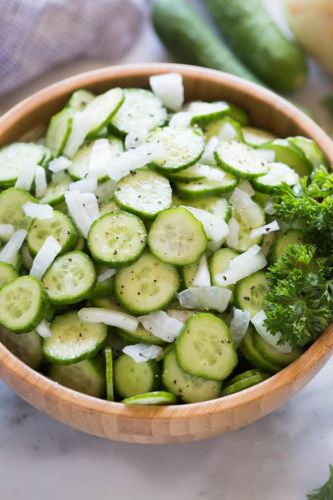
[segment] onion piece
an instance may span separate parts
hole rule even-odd
[[[234,126],[233,126],[228,122],[224,122],[226,123],[223,123],[218,133],[218,138],[223,141],[237,140],[237,132]]]
[[[252,228],[258,226],[262,221],[262,211],[260,207],[252,200],[250,195],[242,189],[236,188],[231,196],[229,200],[232,205],[239,215],[243,222],[247,227]]]
[[[228,225],[220,217],[209,212],[205,210],[200,209],[188,206],[180,206],[187,210],[198,220],[202,223],[205,232],[208,239],[217,244],[221,245],[224,239],[228,234],[229,230]]]
[[[35,219],[51,219],[53,216],[53,208],[51,205],[34,203],[29,201],[25,203],[22,207],[22,209],[27,216],[32,218]]]
[[[215,280],[220,286],[225,287],[233,284],[263,268],[267,265],[267,261],[259,245],[253,245],[250,249],[234,258],[230,260],[228,268],[221,273],[215,275]]]
[[[94,194],[95,194],[97,199],[100,204],[109,201],[113,196],[115,191],[116,183],[110,180],[108,180],[103,183],[98,185],[96,190],[94,190]]]
[[[242,190],[243,191],[249,195],[251,197],[255,194],[255,190],[252,187],[252,186],[249,181],[243,181],[238,185],[238,189]]]
[[[212,286],[210,287],[202,287],[186,289],[177,294],[180,304],[184,307],[190,309],[211,310],[215,310],[222,313],[226,310],[232,293],[229,289],[220,288],[219,286]]]
[[[79,148],[83,143],[91,127],[91,119],[90,114],[84,110],[82,111],[74,112],[72,124],[72,128],[69,139],[65,147],[64,153],[67,157],[72,158]]]
[[[190,124],[192,116],[190,113],[183,111],[176,113],[171,117],[169,124],[170,127],[181,128],[186,128],[190,126]]]
[[[138,319],[125,313],[118,311],[108,309],[104,308],[92,307],[90,308],[83,308],[78,311],[78,316],[80,321],[90,323],[103,323],[107,325],[116,327],[133,333],[136,331],[139,321]]]
[[[65,193],[65,199],[66,203],[69,213],[75,224],[78,228],[81,234],[86,238],[88,234],[90,228],[93,221],[91,217],[88,214],[84,206],[83,205],[82,196],[79,191],[73,190]]]
[[[270,223],[266,225],[259,227],[253,230],[252,230],[250,234],[251,238],[256,238],[259,236],[267,234],[273,232],[278,231],[280,228],[278,222],[275,220]]]
[[[23,189],[27,191],[30,191],[33,181],[35,177],[36,165],[31,163],[27,163],[23,168],[21,168],[16,181],[15,186],[17,188]]]
[[[161,144],[145,143],[135,149],[131,149],[116,156],[108,169],[108,174],[111,180],[117,182],[122,178],[130,174],[134,170],[155,161],[164,159],[165,151]]]
[[[240,309],[234,307],[232,311],[233,315],[230,324],[230,331],[235,345],[237,348],[240,344],[248,328],[251,319],[251,315],[248,311],[244,311]]]
[[[219,142],[218,137],[214,136],[212,136],[208,141],[205,147],[205,149],[201,157],[201,161],[205,162],[209,164],[214,165],[216,164],[215,157],[215,150]]]
[[[211,286],[211,282],[209,270],[207,261],[207,257],[204,253],[201,258],[199,263],[199,267],[197,273],[192,282],[193,286],[202,287],[209,287]]]
[[[3,240],[8,241],[13,235],[15,231],[15,227],[11,224],[0,224],[0,239]]]
[[[53,236],[48,236],[35,257],[30,271],[30,275],[40,280],[60,252],[62,248],[61,246]]]
[[[49,170],[54,173],[66,170],[67,169],[72,165],[72,161],[67,158],[63,156],[61,156],[49,162],[48,169]]]
[[[290,353],[292,350],[292,345],[288,343],[278,344],[278,342],[281,338],[281,333],[276,333],[275,335],[271,334],[264,324],[266,317],[265,311],[261,310],[256,315],[252,317],[251,321],[259,335],[270,345],[272,346],[280,352],[286,354]]]
[[[46,172],[44,168],[38,165],[36,166],[35,175],[35,195],[38,199],[44,196],[47,190],[47,185]]]
[[[68,187],[70,191],[71,190],[77,190],[81,192],[82,193],[89,193],[94,192],[97,188],[97,177],[92,175],[88,175],[86,178],[70,183]]]
[[[98,202],[96,195],[92,193],[82,193],[81,196],[81,200],[86,211],[92,222],[99,218],[100,216]]]
[[[143,130],[131,131],[126,135],[125,142],[125,149],[127,150],[136,148],[143,144],[146,140],[149,134],[149,130],[145,128],[141,129]]]
[[[171,317],[164,311],[158,311],[142,316],[138,317],[139,321],[144,327],[147,330],[157,337],[167,342],[172,342],[179,336],[181,331],[183,327],[183,322]]]
[[[237,220],[233,217],[229,220],[228,226],[229,232],[227,236],[227,244],[228,246],[233,248],[237,248],[239,240],[239,237],[240,225]]]
[[[141,344],[128,345],[122,349],[123,353],[129,356],[137,363],[146,362],[150,360],[155,359],[160,356],[163,351],[161,347],[154,345],[149,345],[141,343]]]
[[[264,208],[264,212],[268,214],[269,215],[274,215],[276,212],[274,205],[272,201],[268,200],[265,204]]]
[[[107,169],[110,164],[112,160],[111,149],[108,139],[103,139],[99,139],[95,141],[91,150],[89,158],[89,164],[88,169],[90,174],[95,177],[100,177],[107,174]]]
[[[257,149],[256,151],[257,155],[261,157],[262,159],[263,160],[269,162],[269,163],[274,162],[275,158],[275,152],[274,150],[264,149]]]
[[[0,252],[0,261],[9,263],[14,264],[18,252],[22,246],[25,239],[27,235],[27,231],[23,229],[18,229],[20,230],[15,231],[13,235],[11,236],[9,240]]]
[[[183,323],[197,311],[182,310],[178,309],[168,309],[166,312],[170,317],[178,320],[179,321]]]
[[[184,91],[183,80],[182,76],[178,73],[167,73],[165,74],[150,76],[149,80],[150,86],[153,92],[161,101],[164,106],[173,111],[178,111],[182,107],[184,100]]]
[[[299,180],[299,176],[296,171],[291,168],[287,165],[279,162],[269,163],[269,171],[265,175],[261,176],[259,182],[261,181],[264,184],[275,186],[285,183],[289,185],[294,186],[293,191],[294,189],[295,194],[299,194],[300,190],[300,186],[297,184]]]
[[[43,338],[49,338],[52,336],[52,332],[50,328],[50,323],[45,320],[45,319],[41,321],[41,322],[36,328],[36,332]]]
[[[97,278],[97,282],[100,283],[105,281],[111,278],[112,277],[116,274],[116,269],[113,269],[109,268],[99,274]]]

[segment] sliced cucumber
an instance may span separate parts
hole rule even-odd
[[[146,130],[150,131],[156,127],[162,126],[167,121],[167,111],[162,105],[161,101],[151,92],[147,90],[134,88],[129,88],[124,90],[125,100],[122,106],[117,113],[110,124],[111,128],[121,135],[125,135],[131,132]]]
[[[176,172],[192,165],[198,161],[204,150],[205,144],[202,132],[198,129],[169,127],[164,127],[153,131],[146,141],[156,145],[160,144],[164,151],[163,160],[159,161],[156,161],[156,165],[163,171],[168,172]]]
[[[193,287],[193,281],[195,278],[199,269],[199,265],[200,261],[197,261],[197,262],[183,266],[181,270],[182,276],[184,282],[185,288],[189,288]]]
[[[113,373],[113,359],[112,348],[108,346],[108,347],[105,348],[105,355],[106,377],[106,390],[107,400],[110,401],[114,401],[114,394]]]
[[[304,154],[307,159],[312,165],[313,168],[318,168],[321,164],[327,166],[328,162],[323,153],[317,144],[312,140],[305,137],[299,136],[294,137],[289,137],[288,142],[300,149]]]
[[[278,236],[272,248],[272,252],[271,255],[274,263],[285,251],[289,245],[299,244],[304,242],[304,236],[301,230],[294,229],[290,229],[284,234]]]
[[[0,341],[17,357],[31,368],[36,369],[40,366],[42,359],[41,337],[34,330],[27,333],[18,335],[4,328],[0,328]]]
[[[100,206],[100,214],[103,215],[107,213],[119,213],[121,210],[117,204],[112,200],[109,201],[104,203],[103,202]]]
[[[75,248],[76,244],[77,244],[79,235],[74,225],[69,217],[58,211],[54,210],[53,213],[52,218],[48,219],[34,219],[34,220],[30,227],[27,238],[27,243],[29,251],[32,256],[36,255],[48,237],[53,236],[62,248],[60,253],[64,253]]]
[[[164,391],[154,391],[126,398],[122,402],[123,404],[130,405],[165,405],[174,404],[178,401],[174,394]]]
[[[10,188],[0,193],[0,224],[11,224],[17,229],[28,229],[31,223],[32,219],[26,215],[22,208],[24,204],[30,201],[35,202],[37,201],[26,191],[22,189],[14,188]]]
[[[19,276],[14,266],[6,262],[1,262],[0,260],[0,289],[9,284],[19,277]]]
[[[186,198],[190,198],[205,197],[212,195],[222,194],[230,191],[234,189],[238,182],[236,177],[230,174],[226,173],[223,179],[219,181],[215,180],[210,180],[202,179],[197,181],[187,182],[176,182],[175,185],[178,194]]]
[[[115,200],[120,207],[125,210],[146,218],[153,218],[161,211],[170,208],[172,201],[172,191],[168,179],[157,173],[147,169],[137,170],[124,178],[118,183],[115,192]]]
[[[52,336],[43,340],[43,354],[48,360],[56,364],[63,365],[67,365],[72,363],[76,363],[84,359],[93,357],[105,344],[107,339],[107,326],[101,323],[86,323],[80,322],[76,311],[69,311],[61,316],[57,316],[52,322],[50,327]]]
[[[168,305],[174,299],[179,287],[179,277],[176,269],[174,266],[162,262],[152,255],[148,253],[144,253],[135,263],[117,272],[114,283],[116,300],[127,309],[137,314],[144,314],[161,309]]]
[[[130,343],[141,343],[157,345],[164,345],[165,343],[161,338],[157,337],[147,330],[139,322],[139,324],[135,332],[130,332],[125,330],[117,329],[117,334]]]
[[[235,141],[231,141],[227,142],[225,141],[218,144],[215,151],[216,162],[226,171],[243,179],[251,179],[265,174],[269,171],[268,163],[256,150],[242,143]]]
[[[293,348],[290,353],[283,353],[277,349],[273,346],[269,344],[254,330],[252,335],[253,345],[256,350],[269,362],[282,368],[287,366],[298,358],[302,354],[303,350],[300,348]]]
[[[246,124],[248,123],[248,118],[246,112],[242,109],[237,106],[228,103],[223,101],[206,102],[200,101],[193,101],[187,106],[187,111],[192,114],[191,124],[200,124],[201,126],[215,121],[227,115],[232,118]]]
[[[267,374],[258,370],[249,370],[231,379],[225,387],[222,392],[222,396],[230,395],[249,388],[267,379],[270,375]]]
[[[277,373],[281,368],[277,365],[272,363],[265,359],[258,351],[254,346],[253,339],[254,330],[251,325],[243,338],[239,348],[241,353],[248,362],[253,366],[268,373]]]
[[[68,107],[75,112],[78,111],[83,111],[86,107],[95,97],[95,95],[89,91],[88,91],[84,89],[80,89],[76,91],[75,91],[70,98],[67,104]]]
[[[263,309],[266,294],[269,288],[269,284],[264,271],[259,271],[237,282],[234,291],[234,299],[236,307],[249,312],[253,317],[258,312]]]
[[[228,377],[238,363],[236,350],[232,342],[230,331],[223,320],[209,313],[199,313],[192,316],[187,320],[181,333],[176,342],[176,349],[177,361],[179,365],[185,372],[195,376],[213,380],[221,381]]]
[[[219,286],[215,279],[216,274],[222,273],[224,271],[228,268],[230,260],[231,260],[239,255],[237,251],[227,248],[222,248],[214,253],[211,257],[209,261],[209,267],[211,278],[211,283],[215,286]]]
[[[96,280],[96,274],[94,266],[90,258],[84,252],[73,251],[56,258],[43,277],[42,281],[44,285],[48,298],[51,303],[61,305],[77,303],[84,299],[89,297],[95,286]]]
[[[124,101],[124,91],[120,88],[114,88],[100,95],[99,95],[89,102],[83,112],[88,119],[90,125],[88,137],[93,137],[106,127],[121,107]]]
[[[33,263],[33,258],[30,253],[28,247],[26,243],[24,243],[21,248],[20,254],[22,258],[22,264],[24,268],[26,271],[30,271],[31,268]]]
[[[121,398],[126,398],[153,391],[159,387],[159,372],[157,363],[154,360],[140,363],[136,363],[133,359],[125,354],[123,354],[114,362],[114,382],[116,391]]]
[[[96,267],[97,280],[93,290],[90,296],[91,299],[95,299],[109,297],[113,291],[113,287],[114,277],[112,276],[102,280],[99,279],[99,275],[104,272],[107,271],[108,267],[103,265],[97,264]]]
[[[147,236],[144,224],[137,216],[124,212],[117,213],[107,213],[95,221],[91,227],[88,236],[88,246],[92,256],[96,261],[113,266],[118,266],[124,264],[129,264],[137,260],[143,251],[146,243]]]
[[[239,229],[238,240],[236,245],[229,243],[229,246],[233,249],[239,252],[244,252],[248,249],[255,244],[261,244],[263,238],[262,234],[254,238],[253,238],[251,234],[253,229],[261,226],[265,224],[265,218],[264,211],[258,206],[259,210],[254,216],[252,220],[253,226],[249,227],[247,222],[245,223],[241,216],[239,212],[234,211],[234,217],[239,224]],[[261,217],[262,217],[261,222],[259,222]]]
[[[200,209],[205,210],[213,214],[221,217],[224,221],[228,222],[231,216],[231,206],[228,201],[224,198],[219,197],[215,196],[207,196],[202,198],[189,200],[187,199],[181,199],[174,195],[173,198],[173,206],[189,205]]]
[[[169,178],[173,181],[181,181],[185,182],[189,181],[195,181],[203,179],[205,176],[206,170],[208,167],[208,165],[203,165],[199,163],[197,163],[193,165],[182,170],[172,173],[168,173]]]
[[[257,128],[253,127],[243,127],[242,131],[244,140],[249,146],[258,146],[271,142],[275,139],[274,135],[262,129]]]
[[[209,141],[210,138],[214,136],[215,137],[222,141],[236,140],[243,143],[243,136],[242,129],[240,123],[228,117],[224,118],[213,122],[206,125],[203,129],[206,141]]]
[[[46,146],[52,150],[55,154],[57,156],[61,155],[64,150],[66,145],[68,141],[72,130],[73,120],[73,112],[70,108],[65,108],[53,116],[50,121],[47,131],[45,140]]]
[[[45,204],[49,204],[53,206],[63,202],[65,193],[68,191],[68,187],[72,180],[70,176],[64,173],[59,180],[55,181],[51,181],[48,185],[47,189],[43,197],[39,199],[39,202]]]
[[[20,170],[28,164],[42,164],[46,154],[46,148],[43,146],[38,144],[22,142],[18,142],[2,147],[0,150],[0,187],[6,187],[13,186],[17,179]]]
[[[65,366],[55,365],[51,365],[48,370],[47,375],[52,379],[62,385],[76,391],[95,397],[100,398],[105,395],[105,376],[103,367],[99,359],[87,359],[76,363]]]
[[[179,367],[174,349],[171,349],[164,358],[163,363],[162,381],[167,390],[169,391],[186,403],[194,403],[218,398],[220,396],[222,384],[221,381],[209,380],[191,375],[185,372]]]
[[[202,225],[189,211],[183,208],[172,208],[159,214],[151,226],[148,236],[148,243],[153,254],[160,259],[165,262],[177,265],[184,265],[196,262],[205,251],[207,247],[207,238]]]
[[[273,162],[269,164],[270,169],[268,173],[255,179],[253,179],[252,183],[255,190],[264,193],[271,194],[278,193],[280,189],[281,185],[286,184],[293,186],[299,182],[299,176],[296,171],[286,165],[282,163]]]
[[[46,305],[46,294],[44,288],[40,282],[31,276],[23,276],[18,278],[0,290],[0,324],[9,330],[19,333],[25,333],[31,331],[40,323],[43,318]]]
[[[301,176],[307,176],[311,173],[312,169],[312,165],[303,152],[303,151],[291,143],[286,139],[276,139],[270,143],[260,146],[265,149],[275,151],[275,162],[283,163],[286,164],[297,172]]]

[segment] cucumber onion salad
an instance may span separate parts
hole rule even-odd
[[[228,102],[184,102],[183,80],[178,73],[150,77],[150,90],[135,88],[114,88],[97,97],[87,90],[77,90],[64,108],[50,119],[45,136],[35,142],[15,142],[0,149],[0,307],[1,341],[26,363],[62,385],[96,397],[123,402],[127,405],[193,403],[229,395],[260,383],[298,358],[306,346],[315,340],[329,322],[329,279],[318,256],[325,257],[315,245],[297,204],[305,197],[315,174],[329,177],[322,152],[315,143],[304,137],[277,138],[269,132],[250,126],[246,111]]]

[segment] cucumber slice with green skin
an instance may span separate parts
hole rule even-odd
[[[54,210],[53,213],[52,218],[48,219],[34,219],[30,227],[27,237],[27,243],[29,251],[32,256],[36,255],[48,237],[53,236],[60,245],[62,254],[74,249],[78,241],[78,232],[75,227],[70,218],[58,211]]]
[[[206,197],[212,195],[224,194],[225,193],[233,190],[237,186],[238,182],[237,178],[230,174],[226,173],[224,177],[221,181],[210,180],[202,179],[197,181],[187,182],[176,182],[175,185],[177,191],[179,195],[188,198],[193,199],[191,198]]]
[[[106,396],[108,401],[114,401],[114,394],[113,373],[113,361],[112,348],[110,347],[106,347],[105,350],[105,356],[106,378]]]
[[[221,395],[222,381],[209,380],[191,375],[183,371],[178,365],[175,350],[171,349],[164,358],[163,363],[162,381],[167,390],[169,391],[186,403],[193,403],[215,399]]]
[[[187,210],[183,208],[172,208],[159,214],[151,226],[148,236],[148,241],[151,252],[158,258],[164,262],[177,265],[184,265],[196,262],[206,250],[208,241],[202,224]]]
[[[290,353],[283,353],[278,350],[263,339],[258,332],[254,330],[252,335],[253,345],[256,350],[269,362],[280,367],[281,369],[287,366],[298,358],[302,354],[303,350],[300,348],[293,348]]]
[[[75,112],[79,111],[83,111],[86,107],[96,96],[92,93],[91,92],[84,89],[79,89],[73,93],[68,102],[67,105],[71,110]]]
[[[195,278],[199,269],[199,262],[201,261],[199,261],[192,264],[190,264],[186,265],[181,268],[181,272],[185,288],[189,288],[193,287],[193,281]]]
[[[168,177],[173,181],[184,181],[182,182],[191,181],[196,181],[204,178],[205,177],[204,172],[202,169],[202,165],[199,163],[197,163],[193,165],[180,171],[173,173],[168,173]]]
[[[245,143],[252,147],[259,146],[271,142],[275,139],[274,135],[262,129],[257,128],[253,127],[243,127],[242,131],[244,140]]]
[[[295,229],[290,229],[284,234],[278,236],[272,248],[271,256],[271,260],[274,262],[283,254],[289,245],[299,244],[304,242],[304,236],[302,231]]]
[[[270,143],[266,144],[260,147],[266,150],[271,150],[275,152],[275,162],[282,163],[286,164],[297,172],[301,176],[307,176],[311,174],[312,170],[312,165],[303,152],[303,151],[291,143],[286,139],[276,139]]]
[[[43,340],[43,355],[50,361],[56,364],[63,365],[68,365],[72,363],[76,363],[84,359],[93,357],[98,351],[104,347],[107,339],[107,326],[101,323],[86,323],[80,322],[76,311],[70,311],[62,315],[55,317],[50,326],[52,336]]]
[[[108,296],[110,297],[98,298],[93,298],[92,301],[92,305],[96,307],[104,308],[112,310],[119,311],[123,312],[124,310],[122,306],[120,305],[112,295]]]
[[[243,338],[239,348],[240,351],[244,357],[250,364],[259,369],[271,374],[277,373],[281,368],[277,365],[270,362],[263,357],[254,346],[253,339],[253,335],[255,332],[251,325]]]
[[[238,241],[235,246],[229,244],[230,248],[239,252],[244,252],[250,248],[255,244],[260,245],[264,237],[261,235],[254,238],[251,235],[252,229],[259,227],[265,224],[265,217],[264,212],[261,208],[258,212],[258,219],[256,220],[256,224],[253,224],[253,227],[249,227],[240,216],[239,212],[234,211],[234,217],[239,224],[239,230]],[[260,217],[262,214],[262,219],[260,222]]]
[[[72,165],[68,168],[68,172],[73,180],[80,180],[85,178],[89,174],[90,170],[90,158],[92,150],[96,141],[90,142],[92,143],[82,145],[72,158]],[[109,137],[108,139],[110,146],[110,162],[118,155],[123,152],[124,148],[121,140],[117,138]],[[107,174],[103,174],[98,177],[98,181],[103,181],[109,178]]]
[[[33,258],[30,253],[28,248],[27,244],[24,243],[21,248],[20,254],[22,259],[22,264],[24,268],[26,271],[30,271],[31,268],[33,263]]]
[[[185,323],[184,327],[176,341],[176,351],[177,361],[181,369],[194,376],[205,378],[211,380],[221,381],[228,377],[236,366],[238,361],[236,350],[232,342],[230,331],[223,320],[209,313],[199,313],[190,317]]]
[[[90,126],[89,132],[87,138],[94,137],[103,129],[107,126],[123,104],[125,96],[123,90],[120,88],[114,88],[102,94],[97,96],[86,106],[83,112],[85,113],[89,120]]]
[[[126,398],[153,391],[159,387],[159,381],[160,379],[158,366],[155,360],[140,363],[136,363],[132,358],[125,354],[123,354],[114,362],[114,379],[115,389],[118,395],[122,398]]]
[[[196,163],[202,155],[205,147],[204,137],[200,129],[188,128],[164,127],[165,128],[155,129],[148,138],[147,142],[158,145],[159,143],[163,148],[166,154],[163,154],[164,159],[160,161],[155,161],[156,166],[164,172],[176,172],[186,168]]]
[[[269,288],[269,284],[264,271],[259,271],[237,282],[234,291],[234,299],[236,307],[245,311],[248,311],[253,317],[258,312],[264,308],[265,297]]]
[[[147,235],[145,227],[141,220],[135,215],[123,212],[117,213],[109,213],[102,216],[93,223],[89,231],[87,240],[89,249],[94,260],[112,266],[117,266],[125,264],[129,264],[137,260],[142,253],[146,243]]]
[[[0,188],[14,186],[20,171],[27,163],[31,164],[41,164],[46,155],[46,148],[43,146],[38,144],[21,142],[17,142],[3,147],[0,150]]]
[[[94,266],[90,258],[84,252],[73,251],[56,258],[44,275],[42,279],[49,301],[54,304],[64,305],[77,303],[84,299],[89,297],[95,286],[96,280],[96,274]]]
[[[327,160],[325,156],[317,144],[312,140],[302,136],[297,136],[295,137],[289,137],[288,142],[300,149],[304,154],[307,159],[312,165],[313,168],[317,168],[321,165],[327,166],[328,164]]]
[[[268,164],[257,152],[256,150],[242,143],[235,141],[223,141],[218,144],[215,151],[215,159],[222,169],[242,179],[252,179],[267,173],[269,169]]]
[[[157,127],[164,125],[167,119],[167,111],[162,105],[161,101],[151,92],[145,89],[129,88],[124,90],[125,100],[121,108],[120,108],[110,124],[110,128],[120,135],[124,136],[130,132],[134,132],[142,130],[147,130],[149,131]]]
[[[219,286],[215,279],[216,274],[222,273],[224,271],[228,268],[230,260],[231,260],[239,255],[236,251],[229,248],[222,248],[214,253],[211,257],[209,261],[209,267],[212,285]],[[232,289],[235,287],[227,287]]]
[[[39,202],[43,204],[49,204],[53,206],[64,202],[64,194],[68,191],[68,187],[72,180],[70,176],[66,174],[63,174],[60,180],[56,182],[52,181],[49,183],[46,191],[43,197],[39,199]]]
[[[17,229],[28,229],[32,221],[32,218],[27,216],[21,207],[26,203],[30,201],[31,202],[36,202],[35,198],[34,198],[26,191],[22,189],[16,188],[10,188],[0,193],[0,224],[11,224]]]
[[[258,370],[248,370],[248,371],[230,380],[230,382],[225,387],[222,392],[222,396],[225,396],[233,394],[249,388],[267,379],[270,375],[262,372]],[[242,377],[241,379],[238,377]]]
[[[9,284],[19,277],[19,276],[14,266],[6,262],[1,262],[0,260],[0,289]]]
[[[35,370],[40,366],[42,359],[41,337],[34,330],[24,334],[19,335],[4,328],[0,328],[0,342],[17,357],[23,362]]]
[[[47,147],[51,149],[55,154],[57,156],[61,155],[64,150],[66,145],[68,141],[72,130],[73,120],[73,112],[70,108],[65,108],[53,116],[50,121],[46,134],[45,142]]]
[[[152,255],[148,253],[144,253],[135,263],[118,271],[115,277],[114,286],[115,296],[118,302],[128,310],[136,314],[144,314],[159,310],[167,306],[174,298],[179,288],[180,282],[178,273],[175,267],[169,264],[162,262]]]
[[[45,290],[41,283],[32,276],[22,276],[17,279],[0,290],[0,325],[16,333],[25,333],[31,331],[40,323],[43,318],[47,302]]]
[[[109,297],[113,292],[114,277],[112,276],[102,281],[101,282],[98,278],[99,274],[107,270],[107,267],[102,265],[97,264],[96,267],[97,280],[94,288],[90,296],[90,299],[95,299]]]
[[[185,110],[192,115],[191,121],[191,125],[197,124],[201,126],[214,121],[218,120],[224,116],[228,112],[229,108],[228,104],[224,101],[205,102],[203,101],[192,101],[186,106]]]
[[[270,169],[268,173],[255,179],[253,179],[252,183],[255,190],[259,192],[270,194],[279,193],[282,184],[287,184],[293,186],[299,182],[299,176],[295,170],[291,168],[284,164],[274,162],[270,164]]]
[[[105,215],[107,213],[117,213],[121,212],[121,210],[117,204],[112,200],[109,201],[101,204],[100,209],[100,213],[101,215]]]
[[[216,136],[220,140],[236,140],[243,143],[243,137],[242,128],[239,122],[228,117],[225,118],[215,121],[204,126],[203,130],[204,132],[206,142],[208,142],[211,137]]]
[[[47,375],[53,380],[64,386],[76,391],[95,397],[100,398],[104,397],[105,393],[105,376],[104,369],[99,359],[87,359],[77,363],[64,366],[56,365],[51,365],[48,370]]]
[[[142,394],[123,399],[122,403],[126,405],[167,405],[174,404],[178,401],[174,394],[164,391],[153,391],[155,392],[150,392]]]
[[[121,208],[145,218],[153,218],[161,211],[170,208],[172,201],[172,192],[170,184],[167,178],[157,173],[147,169],[133,171],[133,173],[122,179],[118,182],[115,192],[115,201]]]
[[[231,206],[228,201],[224,198],[219,197],[215,196],[207,196],[200,199],[190,199],[192,200],[178,198],[177,196],[173,195],[173,206],[189,205],[200,209],[205,210],[215,215],[221,216],[222,219],[226,222],[228,222],[231,216]]]
[[[141,343],[157,345],[164,345],[165,343],[161,338],[157,337],[147,330],[139,322],[139,324],[135,332],[130,332],[125,330],[117,329],[116,332],[117,334],[130,343]]]

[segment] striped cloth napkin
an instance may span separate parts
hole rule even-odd
[[[130,47],[134,41],[143,21],[142,2],[137,0],[0,0],[0,94],[13,90],[53,66],[75,58],[101,58],[113,61],[123,55]]]

